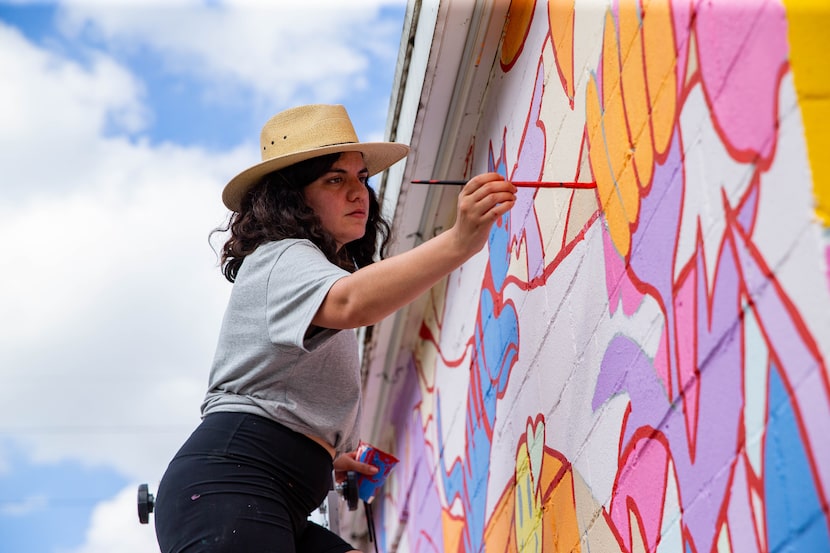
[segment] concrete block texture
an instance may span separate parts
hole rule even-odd
[[[516,0],[485,23],[494,29],[476,52],[495,52],[463,70],[488,72],[486,79],[460,75],[487,88],[460,109],[476,118],[461,145],[469,153],[455,173],[501,172],[516,180],[596,181],[596,190],[521,190],[516,207],[497,224],[475,270],[460,270],[430,296],[415,349],[389,358],[406,359],[407,382],[389,403],[392,413],[365,413],[388,418],[392,452],[401,460],[375,505],[380,550],[407,552],[594,552],[830,551],[830,289],[827,209],[830,187],[827,156],[830,83],[825,61],[829,46],[830,3],[771,0],[678,1]]]

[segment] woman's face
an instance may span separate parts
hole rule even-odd
[[[368,172],[361,153],[357,152],[344,152],[326,173],[306,186],[303,191],[305,200],[319,218],[323,226],[334,238],[339,250],[343,245],[360,238],[365,234],[369,211],[369,194],[367,188]]]

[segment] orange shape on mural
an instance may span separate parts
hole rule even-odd
[[[540,500],[542,514],[542,538],[541,551],[555,553],[578,553],[580,549],[580,534],[577,516],[572,467],[565,457],[554,450],[545,448],[538,482],[534,482],[534,487]],[[515,477],[510,482],[498,501],[486,526],[484,534],[485,551],[497,553],[518,553],[517,524],[514,517],[516,502],[517,485]]]
[[[507,489],[497,503],[485,529],[484,536],[485,551],[500,553],[511,553],[517,551],[513,521],[513,515],[515,511],[515,495],[512,489]]]
[[[445,508],[442,512],[443,543],[444,547],[443,551],[451,552],[460,551],[461,539],[465,526],[465,520],[452,516]]]
[[[552,45],[562,86],[570,102],[572,109],[574,105],[575,90],[574,75],[574,22],[575,0],[548,0],[548,14]]]
[[[508,70],[520,55],[529,31],[535,5],[535,1],[531,0],[518,0],[511,3],[507,14],[501,51],[501,63],[504,69]]]
[[[641,188],[648,188],[653,173],[654,153],[649,123],[650,111],[647,95],[645,76],[645,61],[640,29],[640,19],[637,9],[637,4],[633,2],[621,2],[619,9],[619,21],[621,73],[622,91],[630,143],[639,184]]]
[[[542,551],[569,552],[578,553],[580,549],[580,533],[576,514],[573,476],[570,464],[546,451],[542,468],[541,483],[543,506],[543,523],[544,527]]]
[[[589,157],[597,185],[597,190],[611,237],[621,256],[627,257],[630,249],[630,223],[636,219],[638,203],[632,206],[631,190],[632,184],[638,201],[638,193],[626,132],[624,108],[620,91],[619,57],[617,47],[617,38],[613,16],[610,12],[606,12],[602,56],[602,97],[597,89],[597,80],[593,75],[586,90],[586,123],[588,127],[590,148]]]
[[[645,1],[640,12],[638,2],[621,2],[618,6],[618,20],[609,9],[605,15],[601,63],[602,91],[598,90],[600,79],[592,76],[586,91],[586,121],[590,146],[589,157],[597,185],[597,193],[614,246],[624,258],[630,254],[632,229],[638,224],[641,197],[651,185],[657,155],[667,151],[674,128],[676,108],[676,57],[671,15],[667,7],[661,3]]]
[[[655,153],[664,154],[669,147],[675,122],[677,95],[676,56],[674,30],[669,6],[664,1],[645,2],[642,29],[643,50],[649,54],[645,65],[647,90],[649,95],[650,115]]]

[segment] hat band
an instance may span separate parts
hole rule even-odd
[[[345,145],[360,144],[359,142],[350,141],[348,142],[340,142],[327,144],[319,146],[321,148],[325,148],[335,146]]]

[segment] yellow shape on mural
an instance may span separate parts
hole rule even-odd
[[[830,74],[827,70],[827,54],[830,50],[830,6],[826,0],[785,0],[790,50],[790,64],[793,72],[796,91],[804,125],[809,160],[812,172],[814,192],[817,203],[817,213],[825,226],[830,226],[830,156],[826,155],[830,147],[830,132],[826,129],[830,121]]]
[[[542,519],[539,498],[536,492],[536,483],[533,478],[528,447],[522,447],[517,454],[516,464],[514,493],[515,497],[514,513],[516,541],[520,552],[542,552]]]
[[[527,433],[517,451],[514,477],[496,504],[484,532],[485,550],[502,553],[580,553],[580,534],[577,516],[572,467],[564,456],[544,446],[544,422],[540,421],[535,425],[529,425]]]

